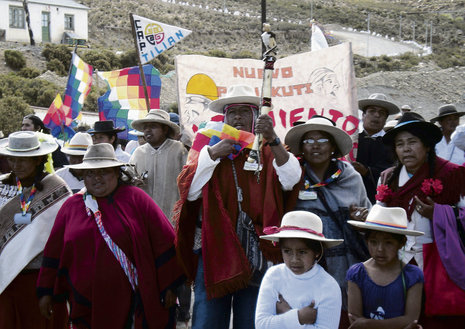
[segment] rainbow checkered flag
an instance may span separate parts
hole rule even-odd
[[[50,129],[53,136],[59,139],[67,140],[74,136],[75,132],[72,128],[73,120],[71,116],[71,110],[66,115],[63,108],[63,103],[60,94],[57,94],[54,100],[50,106],[45,116],[43,121],[46,127]]]
[[[72,118],[72,120],[80,119],[80,112],[84,104],[85,99],[90,92],[92,81],[93,67],[84,62],[76,53],[73,53],[72,62],[64,97],[63,104],[63,110],[66,116]],[[75,126],[77,124],[73,122],[71,126]]]
[[[98,72],[99,77],[103,79],[108,85],[108,89],[106,93],[98,99],[99,115],[100,120],[113,120],[116,127],[124,126],[127,130],[117,135],[121,138],[130,139],[134,139],[137,137],[126,134],[130,129],[130,125],[133,120],[144,118],[147,113],[143,84],[139,72],[139,66],[119,70],[103,72]],[[161,87],[161,81],[159,71],[151,65],[144,65],[143,69],[146,81],[150,104],[150,109],[159,109],[159,102]]]
[[[212,146],[224,139],[232,139],[238,142],[235,146],[237,153],[228,155],[228,159],[234,159],[243,149],[252,147],[254,141],[255,135],[249,132],[237,129],[222,122],[210,121],[196,133],[193,143],[188,155],[187,164],[197,161],[200,152],[203,147],[207,145]]]

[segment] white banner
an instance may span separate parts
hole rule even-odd
[[[302,53],[277,60],[275,64],[272,85],[272,98],[273,108],[270,113],[275,125],[275,130],[283,141],[286,133],[296,121],[306,121],[315,114],[322,115],[331,119],[350,135],[357,133],[357,129],[359,121],[355,81],[350,43],[343,44],[313,52]],[[229,86],[238,84],[249,85],[255,89],[258,97],[261,92],[264,62],[259,60],[249,59],[231,59],[208,57],[197,55],[182,55],[176,57],[176,68],[178,83],[178,87],[180,123],[184,133],[191,138],[201,122],[206,121],[218,114],[208,110],[208,105],[211,101],[223,96]]]
[[[178,42],[190,34],[192,31],[185,29],[151,20],[137,15],[133,15],[135,32],[135,41],[136,39],[141,64],[147,63],[164,51],[174,46],[174,44]]]

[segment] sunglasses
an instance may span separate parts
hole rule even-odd
[[[306,139],[302,141],[302,143],[307,144],[313,144],[317,143],[318,144],[325,144],[329,142],[329,139],[327,138],[321,138],[316,140],[309,138],[311,139]]]

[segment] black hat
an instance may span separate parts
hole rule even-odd
[[[95,122],[94,127],[93,129],[88,130],[89,135],[90,134],[101,133],[117,133],[121,132],[125,130],[125,127],[119,127],[115,128],[112,120],[106,120],[104,121],[99,121]]]
[[[396,135],[402,131],[410,131],[414,129],[418,129],[425,134],[422,134],[423,138],[428,138],[428,141],[423,141],[432,143],[425,143],[434,145],[439,142],[442,138],[442,133],[439,127],[432,123],[425,121],[423,117],[417,113],[413,112],[405,112],[399,120],[395,127],[388,131],[382,138],[384,144],[392,144]]]
[[[435,117],[430,120],[430,122],[434,122],[433,123],[440,120],[445,117],[451,115],[456,115],[460,117],[461,116],[465,115],[465,112],[458,112],[454,104],[447,104],[442,106],[438,109],[438,116]]]

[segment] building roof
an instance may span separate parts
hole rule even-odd
[[[71,0],[29,0],[29,3],[32,3],[41,4],[59,7],[64,7],[80,9],[89,10],[90,8],[75,1]]]

